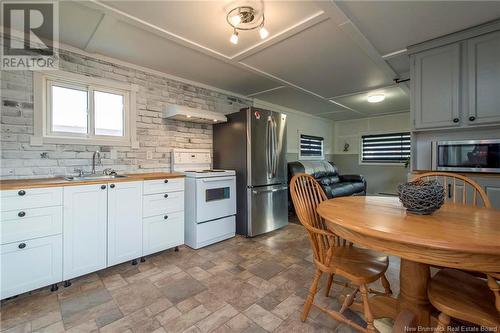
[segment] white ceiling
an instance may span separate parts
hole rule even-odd
[[[393,78],[406,77],[409,70],[409,59],[403,52],[396,56],[382,56],[403,50],[408,46],[500,17],[500,2],[458,1],[264,1],[259,0],[177,1],[96,1],[60,1],[60,42],[85,50],[209,85],[330,119],[340,120],[403,112],[409,109],[409,94],[407,85],[393,86]],[[226,22],[226,12],[238,5],[249,5],[264,11],[270,36],[263,42],[256,31],[242,32],[237,46],[228,42],[232,30]],[[387,100],[377,104],[366,103],[367,93],[383,89]]]

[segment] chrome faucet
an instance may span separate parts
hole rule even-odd
[[[102,165],[101,156],[100,152],[97,150],[96,150],[93,155],[92,162],[92,169],[91,173],[93,174],[97,173],[95,171],[96,161],[98,165]]]

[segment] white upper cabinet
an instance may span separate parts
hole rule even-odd
[[[412,112],[414,120],[414,126],[418,129],[448,127],[455,127],[460,125],[460,107],[459,103],[460,97],[460,44],[453,44],[418,53],[412,56],[412,78],[411,82],[412,88]]]
[[[102,269],[106,267],[107,259],[107,184],[92,184],[94,185],[69,186],[64,188],[64,217],[63,240],[63,274],[64,280],[66,280]]]
[[[498,31],[467,40],[469,102],[468,109],[467,121],[469,125],[481,124],[500,123],[500,31]]]
[[[139,182],[124,182],[113,184],[109,184],[108,193],[108,231],[107,235],[108,239],[108,266],[139,258],[142,254],[142,231],[143,227],[142,220],[142,201],[143,181]]]

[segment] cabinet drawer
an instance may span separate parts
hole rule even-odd
[[[62,236],[60,235],[46,237],[3,245],[0,247],[1,263],[1,299],[6,298],[55,283],[62,281]]]
[[[159,215],[163,215],[167,213],[182,211],[184,210],[184,192],[171,192],[169,193],[155,194],[143,196],[143,217],[146,217]]]
[[[147,255],[173,247],[184,244],[184,212],[176,212],[178,213],[169,214],[167,219],[164,219],[164,216],[156,216],[143,219],[143,255]]]
[[[21,210],[22,209],[3,212],[0,223],[1,239],[1,244],[5,244],[22,240],[48,236],[62,233],[62,206],[54,206],[52,207],[36,208]]]
[[[144,181],[144,185],[143,194],[153,194],[169,192],[174,191],[180,191],[184,190],[184,178],[179,178],[177,179],[166,179],[154,180]]]
[[[9,190],[1,191],[1,211],[7,211],[12,210],[33,208],[53,206],[62,205],[62,188],[43,188],[29,189]]]

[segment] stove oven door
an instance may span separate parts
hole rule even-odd
[[[196,179],[196,222],[200,223],[236,214],[236,181],[234,176],[227,177],[213,177]]]

